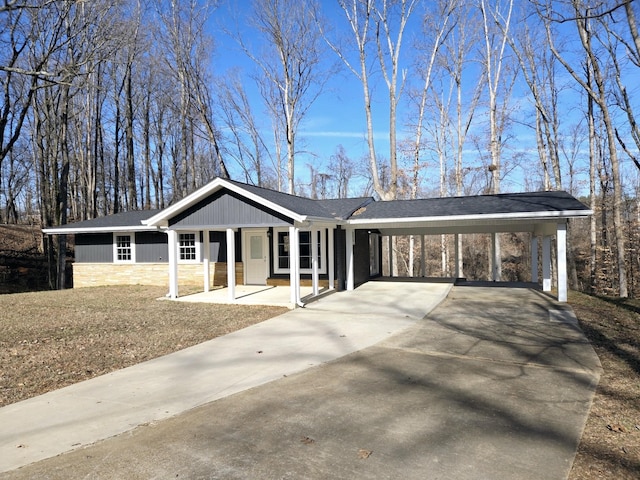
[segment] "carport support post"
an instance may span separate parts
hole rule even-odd
[[[326,259],[328,266],[328,275],[329,289],[332,290],[335,288],[335,270],[334,247],[334,231],[333,227],[328,227],[328,254]]]
[[[389,273],[389,277],[393,277],[393,238],[390,234],[387,238],[388,238],[388,247]]]
[[[491,265],[491,280],[495,282],[500,280],[499,269],[499,262],[501,261],[499,257],[500,253],[499,246],[499,241],[498,234],[500,233],[494,232],[491,237],[491,258],[492,256]]]
[[[557,270],[558,292],[558,302],[566,302],[568,293],[567,290],[567,274],[566,251],[567,244],[566,243],[567,227],[565,223],[559,223],[557,226],[556,238],[557,244]]]
[[[531,281],[534,283],[538,283],[539,272],[538,271],[538,236],[532,233],[531,244]]]
[[[167,230],[168,242],[168,250],[169,272],[169,296],[172,300],[178,298],[178,270],[177,253],[178,235],[175,230]]]
[[[551,237],[547,235],[543,235],[542,256],[543,280],[543,291],[547,292],[551,290]]]
[[[347,269],[346,289],[347,291],[354,290],[354,230],[350,228],[345,229],[346,257],[346,271]]]
[[[228,301],[235,302],[235,288],[236,284],[235,271],[235,234],[233,228],[226,228],[227,264],[227,275]]]
[[[463,271],[462,248],[462,243],[460,234],[456,233],[454,237],[455,245],[455,275],[456,279],[463,277]]]
[[[210,252],[209,231],[205,230],[203,233],[203,272],[204,288],[204,292],[210,292]]]
[[[313,227],[310,232],[311,239],[312,271],[312,292],[313,296],[317,296],[319,293],[318,260],[318,236],[319,230]]]
[[[421,235],[421,257],[420,261],[421,271],[421,275],[422,277],[426,277],[426,250],[425,239],[425,235]]]
[[[299,241],[298,228],[294,226],[289,226],[289,257],[290,279],[290,301],[292,305],[297,305],[300,299],[299,284],[300,280],[299,271]]]

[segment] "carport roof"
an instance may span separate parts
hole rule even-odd
[[[537,214],[555,216],[562,212],[566,213],[573,212],[577,215],[589,215],[591,211],[583,204],[568,193],[561,191],[545,191],[529,193],[513,193],[460,197],[451,197],[373,202],[353,214],[348,220],[407,219],[411,218],[473,216],[480,215],[511,214]]]

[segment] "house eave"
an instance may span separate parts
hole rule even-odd
[[[159,228],[146,226],[140,225],[142,226],[116,226],[96,227],[74,228],[55,228],[57,227],[42,229],[43,234],[51,235],[76,234],[89,233],[105,233],[112,232],[116,233],[121,232],[123,233],[140,232],[159,231]]]

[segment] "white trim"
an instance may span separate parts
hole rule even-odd
[[[116,226],[114,227],[94,227],[72,228],[53,228],[41,229],[44,234],[54,235],[71,234],[94,233],[127,233],[156,231],[160,231],[160,229],[155,227],[135,226]]]
[[[551,291],[552,287],[551,268],[551,236],[547,235],[543,236],[542,249],[542,259],[543,281],[543,291],[547,292]]]
[[[556,240],[557,244],[556,254],[557,258],[557,291],[558,293],[557,298],[559,302],[566,302],[568,294],[567,269],[567,225],[563,223],[559,223],[557,226]]]
[[[177,230],[177,259],[179,264],[196,264],[201,263],[202,255],[202,245],[200,241],[200,231],[186,230]],[[180,237],[183,235],[187,235],[193,233],[195,242],[194,241],[195,251],[195,259],[185,259],[181,258],[182,254],[181,249]]]
[[[335,258],[334,237],[335,237],[333,228],[329,226],[328,231],[328,252],[327,257],[328,273],[329,289],[334,291],[335,287]]]
[[[202,255],[204,292],[206,293],[210,291],[210,283],[211,279],[210,270],[210,236],[208,230],[203,230],[203,236]]]
[[[354,230],[348,227],[345,231],[346,262],[346,290],[349,291],[354,290],[355,285],[354,274],[354,243],[355,241]]]
[[[508,220],[513,219],[525,221],[528,220],[534,220],[555,219],[569,217],[584,217],[593,215],[593,210],[569,210],[551,212],[547,211],[535,212],[523,212],[507,213],[485,214],[459,215],[438,216],[426,217],[401,217],[383,218],[361,219],[351,219],[347,221],[349,225],[357,226],[370,224],[373,225],[399,223],[434,223],[442,221],[457,221],[484,220]]]
[[[235,231],[229,227],[226,231],[226,240],[227,262],[227,277],[228,299],[231,303],[235,301],[235,289],[236,285],[235,264]]]
[[[225,188],[246,198],[284,215],[296,221],[301,222],[307,220],[306,216],[298,214],[270,201],[259,195],[254,194],[237,185],[220,178],[216,178],[211,182],[192,193],[188,195],[178,202],[146,220],[143,220],[143,224],[149,226],[166,226],[168,219],[182,212],[197,202],[218,191]]]
[[[178,298],[178,273],[177,250],[177,232],[174,230],[167,230],[168,244],[169,275],[169,296],[172,300]]]
[[[326,229],[324,228],[319,229],[303,228],[297,228],[298,236],[300,232],[311,232],[320,231],[320,245],[321,247],[319,252],[320,268],[318,268],[318,274],[327,274],[327,263],[328,263],[326,243]],[[278,246],[278,233],[286,233],[290,234],[290,227],[280,228],[282,227],[274,227],[273,230],[272,241],[273,251],[274,253],[272,261],[273,269],[274,274],[286,274],[290,273],[290,268],[280,268],[278,264],[279,257]],[[313,267],[309,268],[299,268],[299,273],[309,274],[313,274]],[[299,243],[299,238],[298,241],[298,252],[300,252]],[[300,264],[299,253],[298,254],[298,265]]]
[[[136,263],[136,249],[135,232],[114,232],[112,237],[113,239],[112,243],[113,249],[113,263],[124,264],[129,264]],[[131,260],[118,260],[117,236],[129,236],[130,240]]]

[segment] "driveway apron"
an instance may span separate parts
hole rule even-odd
[[[406,323],[366,347],[351,346],[352,353],[327,363],[314,356],[314,366],[205,404],[172,418],[148,423],[110,439],[0,475],[0,478],[142,478],[299,479],[353,478],[376,479],[564,479],[568,475],[601,371],[598,359],[580,329],[570,308],[533,289],[454,287],[447,299],[420,321],[415,320],[432,284],[379,284],[379,291],[369,290],[368,309],[339,294],[333,296],[358,310],[353,316],[372,323],[386,320]],[[348,321],[344,306],[319,303],[313,308],[295,311],[303,318]],[[334,323],[329,332],[333,344],[358,332],[343,333]],[[411,305],[395,296],[396,310],[390,300],[403,286],[408,289]],[[312,341],[306,347],[317,353]]]

